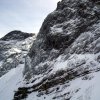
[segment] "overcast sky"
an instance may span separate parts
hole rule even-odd
[[[4,36],[4,35],[13,30],[20,30],[26,32],[38,33],[39,30],[43,21],[47,15],[51,12],[56,9],[57,3],[57,2],[61,0],[0,0],[0,37]]]

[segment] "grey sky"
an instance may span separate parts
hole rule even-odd
[[[38,32],[43,21],[46,16],[55,9],[58,1],[61,1],[59,0],[0,0],[0,37],[4,36],[4,35],[13,30],[21,30],[25,32],[29,32],[38,33]]]

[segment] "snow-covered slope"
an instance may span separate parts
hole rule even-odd
[[[1,39],[0,40],[0,77],[6,73],[13,68],[17,67],[19,65],[17,64],[24,63],[25,56],[26,56],[32,44],[34,39],[35,39],[35,35],[33,34],[24,33],[20,31],[13,31],[9,33]]]
[[[25,65],[21,64],[15,68],[11,69],[7,74],[3,75],[0,79],[0,100],[13,100],[14,95],[14,91],[18,89],[18,87],[22,86],[22,83],[21,83],[23,79],[23,70],[24,66]]]
[[[55,86],[56,90],[57,91],[53,91],[54,87],[53,89],[52,87],[52,92],[50,94],[46,94],[44,93],[40,95],[42,96],[38,96],[38,92],[34,92],[30,94],[29,95],[26,100],[99,100],[100,98],[100,72],[96,72],[96,73],[89,74],[86,76],[74,79],[75,80],[72,80],[68,83],[62,84],[56,87]],[[60,87],[59,89],[57,88]]]

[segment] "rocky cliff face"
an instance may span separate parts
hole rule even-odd
[[[38,68],[36,72],[35,67],[36,66],[42,62],[42,63],[46,61],[50,61],[67,51],[66,55],[75,54],[73,53],[77,54],[99,52],[99,49],[95,49],[91,44],[94,43],[92,42],[99,38],[99,25],[100,11],[100,7],[98,1],[87,0],[83,1],[85,0],[61,0],[63,1],[59,2],[56,10],[47,16],[47,17],[44,21],[36,40],[31,49],[29,53],[29,55],[32,60],[32,63],[33,73],[35,69],[35,72],[38,73]],[[97,28],[98,26],[98,29],[95,33],[95,31]],[[77,39],[81,39],[81,36],[83,40],[79,40]],[[97,27],[95,26],[96,24],[97,26]],[[77,44],[76,42],[77,40]]]
[[[1,39],[0,40],[0,77],[9,71],[13,68],[16,68],[19,64],[24,63],[25,59],[24,61],[26,55],[27,55],[28,52],[30,47],[32,44],[32,42],[35,36],[34,34],[25,33],[20,31],[13,31],[9,33]]]
[[[60,2],[58,2],[56,10],[48,15],[46,19],[44,21],[41,28],[39,33],[30,50],[25,62],[26,64],[25,68],[24,73],[26,80],[26,84],[24,87],[20,87],[16,92],[14,98],[14,100],[20,100],[24,98],[26,98],[26,100],[33,100],[33,98],[35,98],[34,100],[54,100],[100,100],[95,97],[100,98],[100,96],[95,94],[95,93],[99,93],[95,85],[99,83],[95,80],[99,77],[100,65],[100,1],[98,0],[63,0]],[[93,92],[95,95],[91,94]]]

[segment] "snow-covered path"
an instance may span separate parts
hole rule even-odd
[[[21,81],[23,80],[23,75],[22,74],[24,65],[20,65],[17,67],[12,69],[6,74],[0,78],[0,100],[12,100],[14,95],[14,91],[21,85]]]

